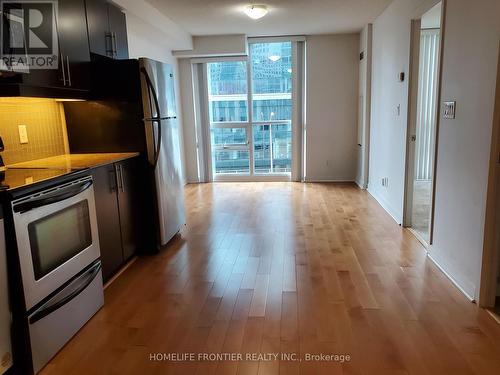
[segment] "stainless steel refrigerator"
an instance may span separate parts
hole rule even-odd
[[[175,94],[174,72],[171,65],[145,58],[140,59],[120,60],[106,59],[94,62],[92,78],[92,99],[84,102],[68,102],[64,103],[70,150],[73,153],[110,152],[140,152],[145,160],[151,180],[156,231],[158,248],[166,244],[180,229],[185,222],[181,158],[180,133]]]
[[[185,222],[180,141],[180,133],[175,96],[175,84],[172,66],[149,59],[141,58],[139,64],[141,75],[141,88],[144,119],[143,119],[147,145],[148,160],[154,169],[156,197],[159,219],[160,244],[164,245],[177,233]]]

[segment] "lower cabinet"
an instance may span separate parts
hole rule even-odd
[[[144,218],[148,216],[144,202],[145,195],[147,190],[144,184],[146,180],[144,171],[145,167],[140,156],[112,164],[100,167],[92,170],[98,227],[102,265],[104,282],[108,280],[136,253],[140,250],[142,239],[145,234],[144,228],[145,224]]]

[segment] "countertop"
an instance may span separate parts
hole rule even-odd
[[[74,170],[83,169],[94,168],[128,159],[139,155],[139,152],[129,152],[125,153],[103,153],[81,154],[67,154],[51,157],[7,165],[7,168],[31,168],[35,169],[39,168],[62,169]]]

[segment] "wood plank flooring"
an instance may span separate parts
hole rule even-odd
[[[106,305],[51,362],[42,374],[397,374],[500,374],[500,326],[486,312],[467,300],[431,262],[419,242],[407,231],[398,226],[368,193],[348,184],[252,183],[219,183],[186,186],[187,224],[179,236],[158,256],[139,257],[105,292]],[[289,359],[230,361],[150,361],[152,353],[281,353],[288,353]],[[307,353],[349,355],[349,361],[305,361]]]

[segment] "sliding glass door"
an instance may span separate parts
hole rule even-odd
[[[293,105],[292,93],[293,71],[292,42],[250,43],[248,59],[212,62],[207,64],[208,110],[209,114],[212,175],[213,180],[243,179],[256,180],[271,176],[290,179],[292,167],[292,127]]]
[[[219,176],[230,175],[249,175],[251,171],[250,164],[250,135],[248,101],[248,84],[247,61],[225,61],[207,64],[208,73],[207,75],[210,128],[212,172],[214,179]]]

